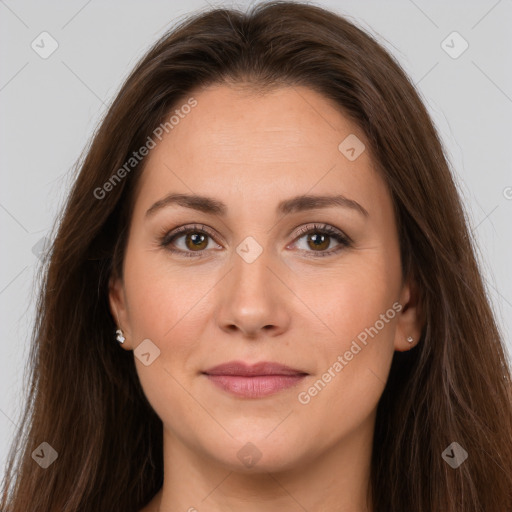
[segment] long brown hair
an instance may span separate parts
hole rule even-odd
[[[243,83],[261,91],[280,86],[306,85],[336,103],[365,133],[377,166],[391,192],[399,228],[403,277],[413,276],[419,290],[425,324],[419,344],[408,352],[395,352],[390,375],[378,407],[372,459],[371,494],[375,512],[504,512],[512,510],[512,402],[510,365],[476,261],[474,243],[458,193],[433,124],[415,90],[398,64],[375,40],[342,17],[314,5],[289,2],[273,2],[256,5],[248,13],[220,8],[193,15],[162,37],[142,59],[114,99],[82,162],[52,245],[41,292],[29,363],[30,385],[20,430],[12,447],[3,487],[1,509],[5,512],[139,511],[163,484],[162,423],[145,398],[136,373],[133,354],[119,349],[114,337],[116,327],[108,306],[108,281],[113,272],[120,273],[135,184],[144,167],[144,161],[112,185],[103,199],[94,193],[120,169],[174,108],[196,88],[221,83]],[[441,454],[454,441],[467,451],[468,459],[455,470],[446,463]],[[38,466],[31,454],[45,441],[59,454],[55,462],[45,470]]]

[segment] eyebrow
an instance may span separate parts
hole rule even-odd
[[[365,217],[369,216],[368,211],[361,205],[357,202],[344,196],[340,195],[304,195],[298,196],[282,201],[278,204],[277,211],[283,215],[301,211],[332,207],[338,207],[349,208],[360,213]],[[210,214],[213,214],[225,217],[228,209],[224,203],[214,198],[192,194],[185,194],[171,193],[162,199],[154,203],[146,212],[146,217],[150,216],[162,208],[172,205],[176,205]]]

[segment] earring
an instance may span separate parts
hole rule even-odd
[[[125,339],[125,338],[121,329],[117,329],[119,330],[116,330],[116,334],[117,334],[116,338],[119,343],[124,343]]]
[[[408,342],[411,343],[413,342],[413,339],[410,335],[407,339]]]

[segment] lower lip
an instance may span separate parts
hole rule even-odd
[[[226,375],[210,375],[206,374],[209,380],[214,384],[225,391],[237,396],[249,398],[256,398],[268,396],[297,385],[306,375],[277,375],[255,376],[250,377]]]

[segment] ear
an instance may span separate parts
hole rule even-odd
[[[117,328],[122,330],[125,340],[123,344],[119,345],[127,350],[132,350],[132,340],[127,303],[126,298],[123,281],[120,277],[111,277],[109,281],[109,299],[110,309],[117,326]]]
[[[399,303],[403,306],[398,314],[397,319],[395,337],[395,350],[400,352],[409,350],[418,344],[421,335],[423,324],[423,312],[421,308],[420,298],[417,283],[411,277],[402,288]],[[406,339],[410,337],[414,338],[412,344]]]

